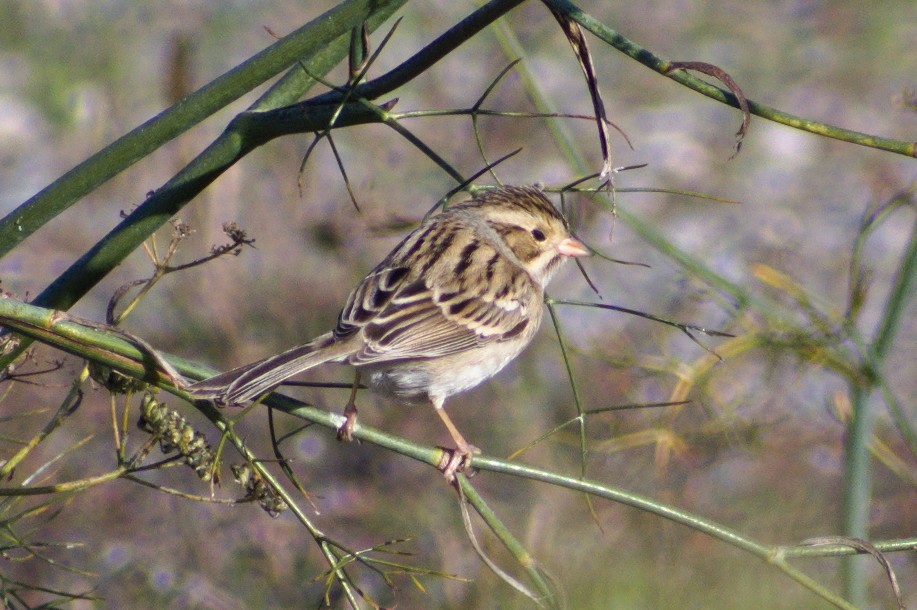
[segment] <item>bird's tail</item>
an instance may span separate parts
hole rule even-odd
[[[221,406],[242,406],[252,401],[268,391],[273,389],[290,377],[323,363],[342,359],[348,352],[345,346],[335,342],[330,332],[306,344],[295,347],[280,354],[227,371],[188,386],[186,390],[194,399],[209,401]]]

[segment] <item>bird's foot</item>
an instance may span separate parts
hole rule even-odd
[[[351,401],[345,406],[344,412],[345,422],[337,429],[337,440],[351,442],[353,439],[352,433],[357,423],[357,409],[355,404]]]
[[[475,446],[465,443],[462,447],[458,447],[454,449],[449,449],[441,447],[442,453],[439,465],[437,467],[442,473],[447,481],[452,484],[455,480],[455,476],[456,472],[461,472],[470,478],[478,471],[471,466],[472,457],[481,454],[481,450]]]

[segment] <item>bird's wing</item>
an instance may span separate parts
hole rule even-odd
[[[453,354],[491,342],[511,339],[522,333],[541,317],[532,318],[532,309],[540,307],[541,291],[527,274],[488,245],[478,242],[471,257],[441,257],[426,269],[384,270],[372,274],[355,290],[342,313],[335,335],[345,336],[358,331],[362,333],[362,346],[356,349],[348,360],[354,365],[414,358],[434,358]]]

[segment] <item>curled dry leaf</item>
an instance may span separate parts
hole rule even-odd
[[[740,152],[742,143],[750,125],[750,112],[747,99],[742,90],[735,81],[726,71],[719,67],[705,62],[685,61],[687,62],[671,62],[666,72],[669,73],[675,70],[693,70],[715,78],[724,84],[735,97],[738,105],[743,114],[743,118],[740,128],[735,134],[737,139],[734,153],[729,159],[733,158]]]

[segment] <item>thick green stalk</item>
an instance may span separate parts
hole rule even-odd
[[[375,14],[392,13],[407,0],[347,0],[193,93],[163,112],[131,131],[78,165],[0,220],[0,259],[46,223],[68,208],[79,199],[156,149],[303,58],[311,57],[337,39],[343,39],[343,45],[339,50],[339,61],[346,55],[349,30]],[[293,103],[302,93],[294,91],[278,105]],[[314,66],[316,73],[324,73],[319,66]]]
[[[194,197],[244,154],[265,141],[264,137],[256,132],[243,114],[211,145],[135,210],[35,298],[35,304],[65,310],[70,307]],[[294,102],[315,82],[298,66],[257,101],[253,108],[278,107]],[[324,74],[345,58],[349,47],[351,18],[337,24],[341,31],[336,40],[318,49],[305,62],[311,74]],[[308,126],[312,120],[315,130],[326,128],[335,108],[325,106],[312,109],[312,113],[301,113],[302,122]],[[336,122],[338,126],[375,120],[375,115],[357,106],[352,112],[341,113]],[[369,27],[377,27],[407,0],[391,0],[368,21]],[[0,368],[6,367],[29,343],[25,339],[19,349],[0,358]],[[327,15],[311,22],[317,26],[329,27],[323,22]]]
[[[849,385],[852,414],[845,441],[845,462],[843,531],[846,536],[868,540],[872,483],[869,447],[875,414],[869,399],[874,395],[875,381],[866,385],[852,380]],[[915,223],[909,243],[893,285],[875,336],[870,347],[872,351],[869,366],[878,372],[896,333],[902,316],[908,303],[914,297],[914,285],[917,274],[917,223]],[[865,563],[869,559],[861,557],[846,557],[843,564],[843,578],[846,597],[859,607],[867,603]]]
[[[67,310],[131,253],[204,189],[240,158],[264,142],[264,134],[250,132],[246,115],[240,115],[241,120],[233,122],[222,135],[181,171],[153,194],[36,297],[35,304],[62,310]],[[313,131],[327,129],[338,108],[333,106],[321,106],[308,113],[300,113],[300,125]],[[340,127],[375,121],[376,114],[358,104],[346,107],[337,117],[336,125]]]
[[[869,537],[868,524],[872,487],[869,446],[874,416],[874,410],[870,408],[869,401],[872,389],[850,382],[850,397],[852,409],[852,416],[847,428],[844,451],[844,477],[843,532],[845,536],[865,540]],[[864,607],[867,598],[865,569],[868,558],[855,556],[843,558],[842,569],[845,597],[858,607]]]
[[[682,70],[671,70],[671,62],[656,55],[608,27],[567,0],[542,0],[548,5],[567,15],[597,37],[635,60],[683,85],[717,101],[738,107],[738,102],[732,93],[712,85]],[[917,143],[880,137],[850,130],[804,118],[749,100],[749,111],[753,114],[781,124],[815,134],[911,157],[917,157]]]
[[[605,485],[536,468],[523,464],[481,455],[473,459],[476,468],[525,478],[585,493],[640,509],[704,533],[756,556],[777,568],[824,599],[840,608],[851,608],[850,604],[818,584],[785,560],[791,557],[833,556],[856,553],[855,549],[838,545],[818,548],[778,547],[764,544],[728,527],[688,512],[658,502],[652,499]],[[186,394],[170,385],[169,381],[152,370],[143,352],[123,338],[64,319],[56,312],[7,299],[0,299],[0,323],[18,332],[82,357],[110,366],[130,375],[150,381],[179,396],[187,398]],[[353,432],[355,438],[371,443],[436,467],[443,457],[442,449],[425,447],[416,443],[358,423]],[[312,407],[275,393],[263,401],[267,405],[310,422],[335,430],[343,423],[343,416]],[[180,373],[197,376],[206,375],[209,371],[192,363],[163,354]],[[914,549],[915,539],[875,542],[876,547],[884,552],[905,551]],[[497,521],[487,520],[491,527],[502,527]]]

